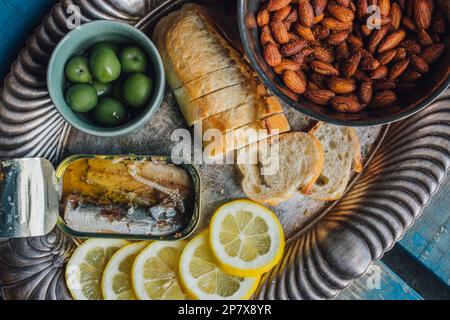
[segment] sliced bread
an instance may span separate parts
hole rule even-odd
[[[300,132],[290,132],[258,143],[243,149],[238,152],[238,161],[245,159],[250,162],[244,164],[240,164],[239,168],[244,178],[242,184],[243,189],[246,195],[253,200],[262,203],[273,206],[277,205],[292,198],[299,189],[308,194],[322,171],[324,159],[323,156],[323,150],[319,140],[312,135]],[[268,155],[267,150],[271,151]]]
[[[219,90],[239,84],[250,79],[244,73],[240,72],[236,66],[233,66],[218,70],[190,82],[186,84],[182,87],[174,91],[177,101],[184,101],[188,103]]]
[[[265,96],[254,104],[245,104],[236,108],[230,109],[216,115],[210,117],[202,121],[203,132],[210,129],[216,129],[224,133],[228,130],[236,129],[278,113],[283,113],[283,108],[278,99],[272,96]]]
[[[245,126],[232,130],[228,131],[224,134],[222,134],[219,140],[205,141],[204,146],[204,156],[210,160],[219,159],[233,150],[238,150],[247,146],[266,139],[273,136],[290,131],[290,126],[288,121],[284,114],[276,114],[263,119],[259,120]]]
[[[323,123],[319,123],[309,132],[319,140],[323,147],[324,151],[324,167],[322,172],[317,181],[314,185],[311,192],[308,196],[314,199],[324,201],[332,201],[340,199],[344,195],[353,172],[362,172],[361,147],[356,133],[353,128],[343,127]]]
[[[262,97],[259,87],[259,81],[256,79],[252,79],[245,82],[213,92],[205,96],[190,102],[179,99],[177,100],[180,106],[182,112],[189,126],[191,126],[198,122],[225,111],[236,108],[245,104],[255,105]]]

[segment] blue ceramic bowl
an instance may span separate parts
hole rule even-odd
[[[92,135],[104,137],[112,137],[125,135],[137,130],[147,123],[154,115],[160,106],[164,97],[165,85],[165,77],[163,63],[159,53],[152,41],[143,33],[137,29],[124,23],[109,21],[96,21],[83,25],[66,35],[57,46],[52,55],[48,66],[47,79],[48,91],[53,102],[62,117],[74,127],[81,131]],[[142,48],[146,53],[152,65],[150,75],[154,82],[153,96],[147,107],[133,120],[118,127],[103,127],[96,124],[92,121],[86,115],[74,112],[66,102],[65,96],[68,84],[65,75],[65,66],[70,59],[97,44],[103,42],[112,42],[122,44],[133,44]]]

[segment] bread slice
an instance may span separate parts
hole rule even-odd
[[[190,102],[197,99],[219,90],[239,84],[250,79],[235,66],[233,66],[218,70],[190,82],[186,84],[182,87],[174,91],[177,101]],[[257,77],[252,73],[248,73],[254,77]]]
[[[358,138],[354,129],[346,127],[341,127],[329,124],[319,123],[309,133],[313,135],[320,141],[324,149],[324,157],[325,161],[323,170],[317,181],[314,185],[311,192],[308,196],[314,199],[324,201],[333,201],[342,198],[346,190],[353,171],[360,172],[362,171],[361,147]]]
[[[208,141],[204,143],[204,156],[207,158],[212,160],[221,157],[231,151],[238,150],[256,142],[264,140],[272,136],[287,132],[291,129],[288,121],[284,114],[275,114],[264,119],[256,121],[252,123],[237,129],[229,131],[222,135],[220,140]]]
[[[203,131],[211,129],[216,129],[223,133],[224,133],[228,130],[236,129],[278,113],[283,113],[283,108],[278,99],[273,96],[265,96],[254,104],[245,104],[236,108],[233,108],[203,120],[202,125]]]
[[[275,206],[292,198],[300,188],[306,193],[310,191],[322,171],[324,159],[322,146],[316,137],[310,134],[299,132],[291,132],[264,141],[240,150],[238,156],[238,161],[245,159],[250,160],[250,163],[244,164],[240,164],[239,168],[243,176],[242,186],[245,193],[251,199],[264,204]],[[267,154],[268,147],[272,152]],[[247,151],[247,157],[244,156]],[[272,170],[277,168],[278,165],[278,170]]]
[[[192,81],[203,77],[210,73],[230,67],[235,65],[244,74],[249,71],[253,73],[247,64],[241,60],[241,56],[228,42],[219,32],[203,7],[195,4],[186,4],[181,10],[173,12],[160,20],[155,29],[153,37],[163,59],[168,82],[173,91]]]
[[[205,96],[190,102],[183,100],[177,100],[180,106],[182,112],[189,126],[191,126],[198,122],[228,110],[233,109],[246,104],[252,105],[256,105],[262,96],[259,90],[259,80],[255,79],[252,79],[234,86],[228,87]]]

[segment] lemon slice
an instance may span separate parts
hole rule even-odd
[[[75,300],[102,300],[101,284],[102,276],[107,263],[110,259],[119,249],[128,244],[128,242],[124,240],[100,239],[91,239],[86,241],[76,249],[66,268],[66,282],[69,290],[72,296]]]
[[[200,300],[246,300],[250,298],[256,290],[260,281],[260,277],[243,278],[229,275],[220,270],[211,251],[209,244],[209,232],[205,231],[188,243],[182,254],[180,261],[180,278],[183,288],[188,294],[192,298]]]
[[[139,253],[149,245],[149,242],[144,241],[127,245],[115,253],[110,260],[103,274],[102,283],[102,292],[104,300],[137,300],[132,287],[131,276],[131,270],[135,259]]]
[[[255,202],[247,200],[238,200],[227,204],[219,208],[214,215],[211,221],[210,238],[211,249],[221,268],[225,272],[237,276],[248,277],[261,275],[269,271],[281,260],[284,250],[285,243],[283,229],[278,219],[273,212],[261,205]]]
[[[143,300],[182,300],[186,299],[185,295],[182,290],[178,280],[178,265],[180,256],[186,244],[184,241],[178,241],[174,242],[156,242],[151,244],[138,255],[132,267],[132,282],[135,293],[138,299]]]

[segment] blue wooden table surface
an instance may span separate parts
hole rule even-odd
[[[405,250],[425,268],[432,272],[440,281],[450,287],[450,256],[449,252],[450,244],[450,180],[448,179],[426,209],[423,216],[405,236],[397,246]],[[27,39],[56,2],[48,0],[0,0],[0,62],[0,80],[8,73],[12,63],[17,57],[19,52],[24,46]],[[364,277],[354,282],[352,286],[341,293],[336,299],[398,299],[402,300],[413,299],[422,299],[422,296],[390,269],[382,262],[378,262]]]

